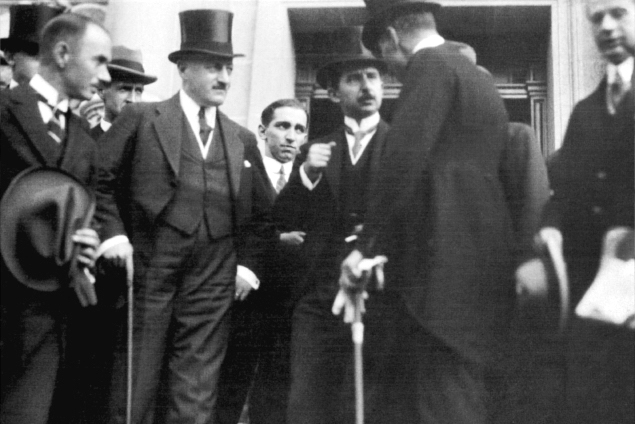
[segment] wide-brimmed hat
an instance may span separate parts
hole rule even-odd
[[[438,2],[423,0],[364,0],[369,14],[369,19],[364,26],[362,37],[362,41],[365,47],[375,52],[378,40],[384,29],[384,27],[396,14],[408,11],[427,11],[435,13],[442,7]]]
[[[112,59],[107,66],[113,82],[120,81],[139,83],[146,85],[156,81],[158,77],[146,74],[142,62],[142,55],[141,51],[128,48],[124,46],[113,46],[112,51]]]
[[[88,225],[95,210],[95,199],[93,193],[71,175],[57,168],[31,168],[24,171],[14,178],[0,201],[0,251],[7,268],[19,282],[35,290],[48,292],[60,289],[78,272],[76,261],[77,246],[71,238],[75,231]]]
[[[334,75],[334,73],[346,67],[350,68],[355,65],[376,67],[381,73],[385,73],[387,69],[385,62],[374,57],[371,52],[362,45],[361,39],[362,27],[343,27],[325,35],[325,45],[331,46],[330,48],[333,54],[328,57],[327,63],[318,70],[316,77],[317,82],[324,88],[328,88],[329,81]]]
[[[64,12],[63,8],[49,6],[42,4],[35,4],[23,5],[19,4],[10,6],[10,14],[9,33],[7,38],[0,39],[0,48],[4,51],[24,51],[33,55],[37,54],[39,50],[39,44],[40,34],[45,25],[52,19]]]
[[[232,32],[233,13],[225,10],[202,9],[184,11],[179,13],[181,32],[181,45],[180,50],[173,52],[168,55],[168,59],[173,63],[177,63],[179,59],[186,57],[199,56],[209,56],[230,59],[245,55],[239,54],[234,54],[233,49],[231,36]]]

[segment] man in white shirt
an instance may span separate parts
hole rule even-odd
[[[331,314],[331,305],[336,295],[340,261],[350,248],[345,239],[354,234],[363,222],[371,179],[376,171],[388,128],[379,114],[383,93],[382,75],[386,69],[384,64],[362,48],[360,38],[361,28],[353,27],[335,31],[325,36],[334,47],[335,55],[318,71],[317,81],[328,93],[330,99],[344,113],[342,125],[326,136],[311,141],[302,147],[298,161],[300,165],[276,201],[273,213],[288,227],[299,228],[307,233],[298,267],[303,272],[292,290],[295,307],[292,320],[291,351],[291,382],[287,422],[292,423],[338,423],[353,422],[354,407],[351,398],[353,392],[352,361],[353,348],[349,327]],[[368,388],[366,402],[375,408],[383,402],[374,395],[384,362],[380,360],[368,375]],[[369,365],[383,353],[383,336],[374,337],[383,326],[369,325]],[[378,303],[369,308],[369,316],[377,317],[383,303],[383,297],[377,297]]]
[[[250,294],[244,301],[235,303],[232,309],[232,328],[227,352],[221,373],[217,418],[218,424],[234,424],[238,422],[245,402],[249,397],[249,418],[251,422],[263,424],[284,422],[286,411],[289,381],[289,353],[291,318],[291,306],[289,300],[289,293],[299,266],[297,259],[302,247],[306,232],[280,226],[266,251],[263,283],[257,293]],[[271,194],[276,197],[286,184],[293,171],[297,172],[297,166],[294,162],[301,145],[305,142],[308,128],[308,115],[302,103],[295,99],[281,99],[270,104],[262,111],[258,134],[265,144],[263,161],[269,178]]]
[[[111,84],[99,92],[100,96],[103,100],[105,109],[105,115],[97,125],[91,129],[91,136],[96,140],[109,129],[115,119],[120,113],[124,106],[141,101],[144,89],[146,85],[156,82],[158,77],[146,74],[142,61],[142,55],[140,50],[130,49],[124,46],[113,46],[112,53],[112,59],[108,66],[111,77]]]
[[[553,194],[546,208],[541,225],[543,229],[559,235],[568,272],[571,314],[563,345],[554,355],[564,352],[565,366],[564,401],[557,405],[557,422],[567,423],[630,422],[635,414],[635,333],[632,329],[591,321],[572,313],[593,281],[599,267],[603,238],[607,231],[618,226],[633,229],[634,219],[634,124],[633,67],[635,48],[635,3],[631,0],[587,0],[586,11],[597,46],[606,62],[606,76],[595,91],[576,105],[572,113],[563,144],[548,168]],[[535,258],[523,264],[518,272],[522,275],[538,277],[520,280],[518,289],[529,299],[543,299],[548,292],[543,264]]]
[[[38,72],[27,82],[13,89],[0,91],[1,192],[5,194],[6,188],[19,173],[30,167],[42,166],[64,170],[88,186],[94,181],[96,147],[89,135],[87,122],[69,111],[69,99],[89,100],[101,84],[110,82],[106,64],[110,57],[111,44],[109,35],[101,26],[82,17],[68,14],[52,19],[44,29],[40,50],[41,65]],[[0,421],[10,423],[48,423],[54,394],[57,400],[63,398],[58,372],[66,343],[65,323],[72,305],[68,301],[68,278],[59,277],[60,287],[54,291],[42,291],[21,285],[6,267],[3,259],[2,264],[2,355],[2,403],[0,409]],[[99,240],[94,229],[84,228],[74,233],[73,240],[80,246],[79,263],[92,269]],[[96,303],[92,283],[84,287],[76,284],[75,289],[82,306]],[[68,422],[65,418],[55,417],[52,421]],[[71,412],[62,406],[62,412]]]
[[[230,86],[234,54],[231,39],[232,13],[222,10],[203,9],[182,11],[179,15],[182,30],[181,49],[168,55],[168,59],[177,65],[183,88],[169,100],[155,103],[139,103],[128,105],[100,140],[99,147],[103,165],[99,174],[97,218],[101,225],[103,261],[110,266],[125,268],[134,275],[135,291],[132,422],[213,422],[217,396],[217,384],[229,333],[229,311],[234,300],[242,300],[259,285],[261,247],[257,240],[274,237],[269,215],[271,200],[266,174],[254,135],[231,120],[219,110],[225,99]],[[116,357],[111,394],[111,421],[120,423],[125,417],[126,357]]]

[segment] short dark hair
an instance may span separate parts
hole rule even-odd
[[[42,63],[49,63],[52,59],[53,48],[58,42],[63,40],[69,42],[76,41],[83,36],[90,25],[94,25],[100,28],[105,32],[107,32],[101,24],[85,16],[73,13],[65,13],[56,17],[47,23],[42,31],[40,39],[40,57]]]
[[[307,122],[309,117],[307,111],[305,107],[299,100],[295,99],[281,99],[272,103],[266,107],[263,111],[261,115],[261,124],[266,127],[270,124],[273,119],[274,114],[277,109],[284,107],[289,107],[299,109],[305,112],[307,116]]]
[[[410,10],[407,9],[394,14],[389,21],[389,25],[395,28],[399,32],[408,33],[421,28],[436,28],[436,22],[434,14],[430,10],[423,8]]]

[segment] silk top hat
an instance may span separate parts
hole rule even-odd
[[[441,8],[440,4],[432,1],[424,0],[365,0],[366,5],[370,18],[364,26],[362,37],[363,44],[371,51],[375,51],[377,43],[386,23],[398,14],[407,11],[426,11],[435,13]]]
[[[231,35],[232,29],[233,13],[224,10],[202,9],[197,10],[188,10],[179,13],[181,32],[181,49],[168,55],[169,60],[176,64],[180,58],[195,56],[205,56],[218,57],[230,59],[235,57],[245,56],[241,54],[234,54],[232,44]]]
[[[328,88],[329,80],[334,76],[336,71],[348,66],[354,66],[356,65],[376,67],[382,74],[386,72],[386,65],[383,61],[376,58],[362,45],[361,40],[362,27],[344,27],[330,33],[326,36],[325,45],[331,46],[332,51],[335,52],[324,66],[318,70],[316,77],[317,82],[324,88]]]
[[[4,51],[24,51],[33,55],[37,54],[39,49],[39,40],[41,31],[48,22],[55,17],[63,13],[64,9],[52,7],[42,4],[32,4],[30,5],[14,5],[10,6],[10,14],[9,33],[7,38],[0,39],[0,48]]]
[[[146,74],[142,62],[142,55],[140,50],[136,50],[130,49],[124,46],[114,46],[112,49],[112,59],[107,66],[113,82],[118,81],[137,83],[146,85],[156,81],[158,77]]]
[[[31,168],[24,171],[14,178],[0,201],[0,250],[4,262],[9,270],[18,281],[35,290],[48,292],[58,290],[79,272],[76,263],[77,247],[71,239],[75,231],[88,225],[95,210],[95,198],[91,191],[71,175],[59,169],[45,168]]]

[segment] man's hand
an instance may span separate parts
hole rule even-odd
[[[128,242],[122,242],[124,243],[119,243],[112,246],[105,251],[102,256],[106,270],[114,268],[126,268],[127,284],[132,284],[134,274],[133,257],[133,246]]]
[[[542,260],[537,258],[528,261],[519,266],[516,272],[516,290],[520,304],[538,300],[546,300],[548,292],[548,279],[546,270]]]
[[[303,165],[305,172],[311,181],[316,181],[322,171],[328,164],[330,160],[332,152],[332,148],[336,146],[336,142],[332,141],[327,144],[325,143],[318,143],[311,145],[305,161]]]
[[[283,244],[291,246],[296,246],[300,245],[304,242],[304,238],[306,235],[306,233],[301,231],[293,231],[289,232],[280,234],[280,240]]]
[[[90,269],[94,268],[96,257],[96,252],[100,242],[96,231],[90,228],[83,228],[77,230],[72,237],[73,242],[79,246],[77,258],[78,263],[82,266]]]
[[[236,277],[236,285],[235,300],[239,301],[243,301],[249,294],[253,289],[251,285],[243,278],[238,275]]]
[[[339,281],[340,288],[346,291],[356,291],[361,289],[360,285],[363,284],[362,275],[362,271],[359,267],[360,262],[365,258],[359,250],[353,250],[344,260],[341,266],[341,273]]]

